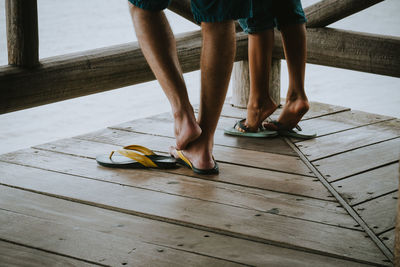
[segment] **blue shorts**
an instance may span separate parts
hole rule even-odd
[[[248,33],[254,33],[263,31],[277,27],[279,29],[283,26],[295,24],[302,24],[307,22],[300,0],[252,0],[252,16],[244,19],[240,19],[239,23],[243,30]]]
[[[191,6],[194,18],[198,23],[203,22],[219,22],[227,20],[236,20],[242,18],[247,18],[252,16],[252,5],[251,0],[191,0]],[[129,2],[138,7],[146,10],[155,11],[160,11],[168,7],[171,0],[129,0]]]

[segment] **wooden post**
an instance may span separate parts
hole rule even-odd
[[[31,68],[37,66],[39,63],[39,54],[38,50],[39,46],[38,37],[38,23],[37,4],[37,0],[5,0],[6,14],[7,39],[8,55],[8,61],[10,65],[15,65],[21,67]]]
[[[234,106],[240,108],[246,108],[248,103],[250,87],[250,83],[249,70],[248,60],[244,60],[235,63],[233,71],[233,89],[231,103]],[[273,100],[276,104],[280,104],[280,80],[281,60],[272,58],[272,62],[269,85],[270,89],[270,94]]]
[[[396,267],[400,267],[400,168],[399,170],[399,187],[398,196],[397,215],[397,219],[395,231],[395,237],[394,256],[394,266]]]

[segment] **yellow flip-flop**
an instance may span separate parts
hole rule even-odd
[[[138,145],[130,145],[124,147],[120,150],[112,151],[110,155],[100,155],[96,157],[97,163],[103,166],[113,168],[158,168],[165,169],[178,168],[176,159],[170,156],[164,156],[155,154],[153,151],[145,147]],[[118,151],[118,154],[114,153]],[[138,152],[142,154],[136,153]]]

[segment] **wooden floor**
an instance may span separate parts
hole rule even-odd
[[[225,136],[223,130],[245,115],[245,110],[235,109],[226,104],[216,133],[214,154],[220,165],[220,175],[212,177],[197,175],[185,168],[167,171],[149,170],[116,170],[97,166],[94,157],[128,144],[140,144],[159,152],[167,152],[170,145],[174,144],[171,115],[165,114],[129,122],[77,137],[40,145],[0,156],[0,261],[2,266],[86,265],[115,266],[334,266],[391,265],[392,250],[394,242],[395,206],[397,200],[400,136],[400,121],[394,118],[354,111],[341,107],[312,103],[312,108],[300,125],[305,129],[318,131],[318,138],[306,141],[278,139],[253,139]]]

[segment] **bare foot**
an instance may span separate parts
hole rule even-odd
[[[174,114],[174,129],[176,141],[176,148],[179,149],[185,149],[187,145],[191,142],[195,140],[200,136],[202,131],[195,118],[194,115]]]
[[[280,129],[289,130],[293,129],[307,112],[309,109],[309,105],[308,101],[306,97],[300,97],[293,99],[288,98],[280,115],[278,121],[281,126]],[[266,123],[262,126],[269,130],[278,130],[278,126],[272,123]]]
[[[199,169],[203,169],[205,170],[214,168],[215,165],[214,160],[212,154],[212,144],[210,149],[210,146],[201,140],[199,139],[198,139],[188,145],[186,149],[181,151],[185,156],[186,158],[190,160],[191,164],[195,167]],[[173,147],[170,147],[170,153],[173,157],[178,158],[179,158],[179,156],[177,152],[177,148]]]
[[[250,132],[257,132],[263,121],[267,118],[276,110],[278,106],[269,98],[269,99],[261,104],[253,104],[249,103],[247,107],[247,117],[245,122],[244,123],[248,128]],[[244,130],[240,128],[238,128],[238,130],[243,132]]]

